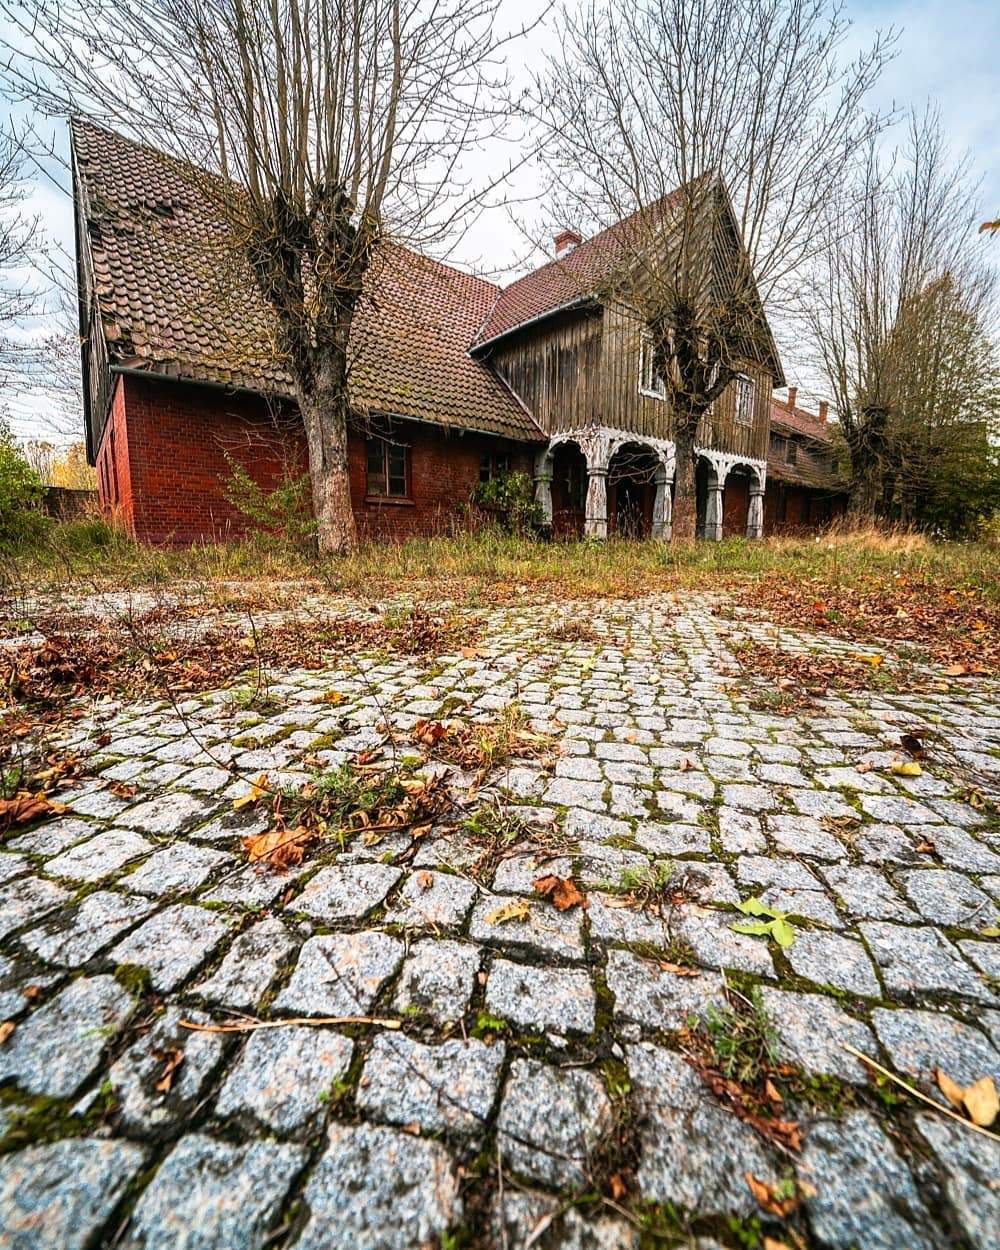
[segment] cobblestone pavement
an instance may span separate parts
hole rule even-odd
[[[966,679],[905,696],[890,691],[905,662],[886,657],[884,690],[829,696],[787,715],[772,692],[734,675],[733,650],[747,636],[826,654],[855,648],[786,627],[726,618],[696,596],[564,605],[482,612],[475,649],[418,660],[359,656],[333,670],[282,673],[270,687],[279,709],[260,716],[224,690],[173,705],[103,707],[66,730],[65,747],[89,755],[95,774],[65,796],[72,811],[6,841],[0,862],[0,1018],[16,1024],[0,1051],[0,1248],[455,1247],[759,1246],[766,1234],[785,1244],[867,1249],[996,1246],[1000,1219],[1000,1146],[870,1077],[845,1042],[937,1097],[935,1066],[963,1084],[1000,1072],[1000,941],[987,936],[1000,901],[1000,832],[968,795],[1000,787],[1000,716],[996,687]],[[331,766],[387,744],[381,726],[392,724],[402,752],[418,717],[494,716],[515,700],[559,740],[554,765],[513,761],[470,795],[471,777],[450,767],[452,791],[473,817],[497,802],[529,831],[482,875],[482,840],[455,818],[411,846],[409,834],[325,848],[285,876],[246,863],[239,838],[267,827],[259,812],[232,808],[254,775],[300,785],[317,759]],[[725,982],[745,992],[758,985],[783,1058],[805,1074],[785,1112],[803,1127],[802,1151],[780,1150],[722,1104],[682,1056],[680,1030],[721,1000]],[[733,931],[734,905],[754,895],[793,917],[791,948]],[[779,1187],[795,1175],[808,1183],[791,1229],[758,1206],[745,1174]],[[940,744],[919,778],[893,775],[900,733],[920,726]],[[670,861],[675,888],[666,904],[622,896],[638,869]],[[561,912],[531,887],[534,877],[573,874],[589,904]],[[234,1034],[189,1029],[243,1012],[282,1026]],[[635,1164],[635,1187],[623,1196],[613,1178]],[[346,1015],[373,1022],[315,1026],[309,1020]],[[698,975],[674,971],[687,958]]]

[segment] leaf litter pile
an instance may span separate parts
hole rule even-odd
[[[801,626],[860,643],[891,642],[895,647],[902,643],[920,647],[933,662],[943,667],[948,676],[1000,674],[1000,606],[976,591],[962,588],[949,588],[932,581],[897,577],[866,586],[833,585],[824,580],[768,578],[734,591],[734,604],[762,613],[772,620],[796,622]]]
[[[514,759],[539,761],[547,768],[551,766],[556,752],[556,740],[550,735],[532,730],[528,718],[515,702],[503,709],[497,718],[487,721],[468,721],[455,718],[446,721],[418,720],[412,732],[413,740],[435,757],[458,766],[475,774],[474,788],[479,787],[492,770]]]
[[[364,650],[384,650],[401,654],[431,654],[454,648],[462,638],[462,622],[417,608],[409,612],[361,617],[307,618],[257,628],[247,623],[175,631],[150,613],[133,621],[104,621],[102,630],[51,635],[41,644],[26,643],[0,651],[0,708],[21,708],[55,717],[71,700],[85,696],[137,697],[164,691],[187,693],[219,687],[249,669],[319,669],[338,657]]]
[[[366,847],[376,846],[387,834],[408,829],[413,846],[430,831],[434,822],[453,805],[445,779],[439,776],[428,777],[391,768],[361,755],[355,762],[318,774],[299,790],[270,788],[266,774],[258,777],[247,794],[233,801],[235,811],[253,808],[269,812],[269,829],[241,839],[249,861],[280,871],[300,865],[309,848],[334,841],[340,849],[358,836]]]

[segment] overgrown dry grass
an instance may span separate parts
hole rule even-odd
[[[45,544],[3,560],[0,575],[8,587],[29,585],[36,590],[77,584],[110,587],[156,588],[188,581],[214,587],[216,592],[246,594],[248,583],[265,584],[269,594],[281,593],[281,583],[305,581],[329,592],[381,596],[401,591],[489,603],[537,594],[570,593],[575,597],[636,595],[659,589],[720,587],[778,577],[852,587],[889,586],[895,578],[968,589],[1000,603],[1000,548],[986,543],[939,543],[908,531],[834,530],[821,535],[750,542],[738,539],[675,546],[614,539],[607,542],[546,542],[489,531],[407,542],[400,545],[366,544],[349,558],[318,560],[268,541],[203,545],[171,550],[145,547],[89,522],[86,529],[71,525],[55,527]]]

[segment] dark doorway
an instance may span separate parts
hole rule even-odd
[[[655,480],[660,463],[655,453],[641,444],[626,444],[615,453],[609,464],[608,485],[609,532],[619,537],[631,539],[648,539],[651,535],[656,486]]]

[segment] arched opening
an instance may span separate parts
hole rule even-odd
[[[579,538],[583,536],[584,529],[586,496],[588,483],[586,458],[576,442],[565,441],[558,444],[552,449],[552,479],[553,535],[558,538]]]
[[[757,477],[747,465],[736,465],[726,476],[723,498],[723,536],[728,537],[746,536],[749,516],[751,488],[757,485]]]
[[[718,476],[715,468],[706,457],[702,456],[698,459],[696,470],[696,538],[717,540],[721,536],[721,506]]]
[[[635,539],[646,539],[651,536],[656,488],[656,475],[661,466],[660,459],[652,449],[639,443],[628,443],[618,449],[609,461],[608,482],[608,501],[609,531],[616,536]]]

